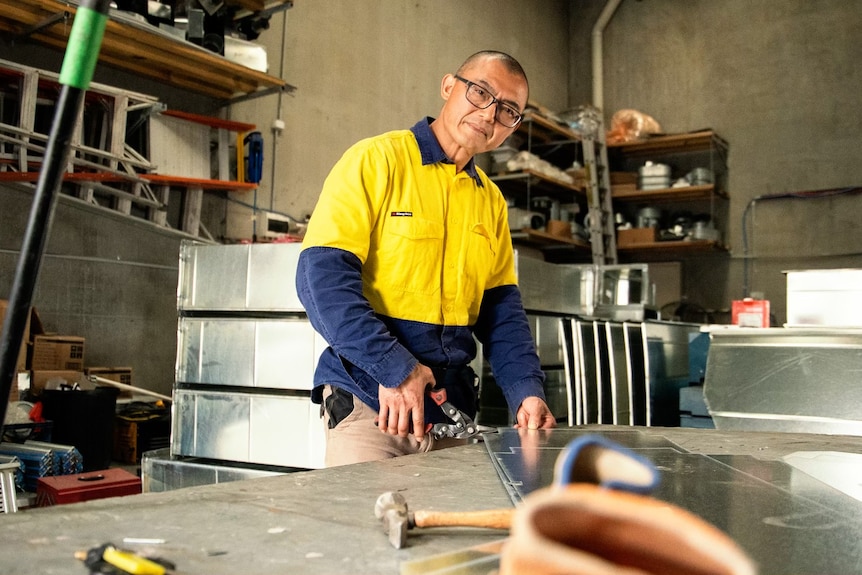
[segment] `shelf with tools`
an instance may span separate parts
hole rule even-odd
[[[627,244],[621,247],[617,246],[618,252],[629,260],[643,262],[672,260],[687,256],[704,256],[714,254],[722,254],[727,252],[727,247],[719,241],[711,240],[669,240]]]
[[[503,173],[492,176],[493,180],[497,183],[505,195],[517,195],[521,191],[525,197],[532,197],[539,193],[556,197],[563,200],[570,201],[573,194],[584,194],[584,189],[582,185],[578,185],[538,171],[534,169],[526,168],[521,170]]]
[[[146,22],[142,22],[126,13],[111,9],[99,55],[99,62],[194,93],[224,100],[272,91],[292,91],[294,88],[281,79],[231,61],[218,54],[177,37]],[[57,0],[0,0],[0,31],[9,39],[15,41],[31,40],[60,50],[65,50],[76,9],[75,3]],[[231,3],[247,11],[264,4],[263,0],[235,0]]]
[[[584,256],[589,256],[589,242],[575,233],[574,217],[582,212],[587,201],[583,173],[577,173],[571,168],[582,152],[580,137],[571,129],[531,104],[516,132],[497,150],[491,153],[492,160],[489,174],[509,202],[510,225],[514,243],[543,250],[566,250]]]
[[[714,183],[702,185],[689,185],[678,187],[662,188],[646,190],[620,187],[612,190],[612,199],[622,202],[641,202],[664,203],[680,201],[707,200],[714,194],[727,199],[727,194],[721,190],[716,190]]]
[[[586,250],[590,250],[590,243],[586,240],[576,237],[567,237],[560,235],[556,235],[540,230],[524,228],[520,230],[511,232],[513,242],[537,247],[541,249],[562,248],[568,247],[579,248]]]
[[[728,214],[727,172],[728,143],[713,130],[701,130],[693,132],[656,136],[643,140],[608,144],[612,197],[618,220],[617,249],[629,260],[659,259],[725,253],[730,249],[721,241]]]

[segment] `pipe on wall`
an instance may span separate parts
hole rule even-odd
[[[603,99],[603,63],[602,40],[603,32],[622,0],[609,0],[600,14],[592,30],[592,66],[593,72],[592,76],[593,86],[593,105],[601,110],[604,108]]]

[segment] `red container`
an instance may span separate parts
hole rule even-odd
[[[38,479],[36,502],[39,507],[72,503],[104,498],[138,494],[142,491],[140,478],[120,468],[114,468],[82,474],[44,477]]]
[[[732,324],[744,327],[761,327],[766,328],[770,327],[770,302],[767,300],[755,300],[751,298],[744,298],[746,299],[732,301]]]

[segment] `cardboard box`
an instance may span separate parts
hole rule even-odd
[[[633,184],[611,184],[611,194],[612,198],[624,198],[637,194],[639,191],[636,184],[632,183]]]
[[[32,370],[67,370],[84,371],[84,350],[85,338],[71,335],[36,335],[33,339],[33,347],[31,365]]]
[[[140,463],[143,452],[170,447],[171,425],[171,418],[169,409],[165,409],[158,413],[153,413],[141,418],[120,415],[116,417],[114,429],[114,440],[112,456],[114,461],[126,463]]]
[[[622,172],[610,171],[609,174],[610,183],[613,185],[618,184],[632,184],[636,185],[638,180],[638,172]]]
[[[642,228],[622,229],[617,231],[617,247],[621,248],[645,245],[652,244],[657,242],[658,236],[657,228],[651,227],[646,228]]]
[[[60,389],[60,385],[66,385],[73,386],[85,378],[83,371],[67,370],[35,370],[30,372],[30,395],[36,397],[40,397],[45,389]]]
[[[89,367],[85,369],[86,376],[95,376],[120,383],[129,386],[133,385],[132,380],[132,367]],[[125,398],[131,398],[133,395],[133,391],[121,389],[118,397]]]
[[[31,313],[28,313],[21,344],[21,348],[16,366],[16,371],[25,371],[27,368],[26,364],[27,356],[27,345],[30,339],[30,317]],[[2,330],[2,326],[5,321],[5,318],[9,303],[7,300],[0,300],[0,330]]]

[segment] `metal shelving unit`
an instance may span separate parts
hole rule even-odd
[[[533,169],[515,171],[492,174],[492,178],[506,197],[514,200],[517,206],[529,209],[534,198],[547,197],[565,204],[587,205],[587,190],[582,182],[567,182]],[[569,128],[531,109],[527,111],[516,133],[525,139],[522,150],[534,152],[539,148],[572,148],[571,161],[578,158],[578,148],[583,144],[581,138]],[[577,237],[568,238],[549,234],[541,230],[523,229],[512,233],[514,243],[544,250],[563,250],[576,253],[582,259],[589,258],[590,243]]]
[[[639,141],[607,144],[610,165],[617,170],[633,172],[638,164],[648,160],[659,160],[674,164],[676,173],[671,179],[681,176],[697,164],[708,167],[714,176],[713,183],[708,184],[645,190],[612,186],[612,198],[615,204],[622,207],[649,203],[670,206],[682,206],[705,205],[710,217],[714,223],[729,197],[727,187],[727,160],[729,144],[713,130],[701,130],[696,132],[658,136]],[[709,240],[687,239],[683,240],[659,241],[617,248],[624,256],[643,260],[725,253],[730,249],[721,240]],[[717,225],[718,229],[723,231],[723,225]]]

